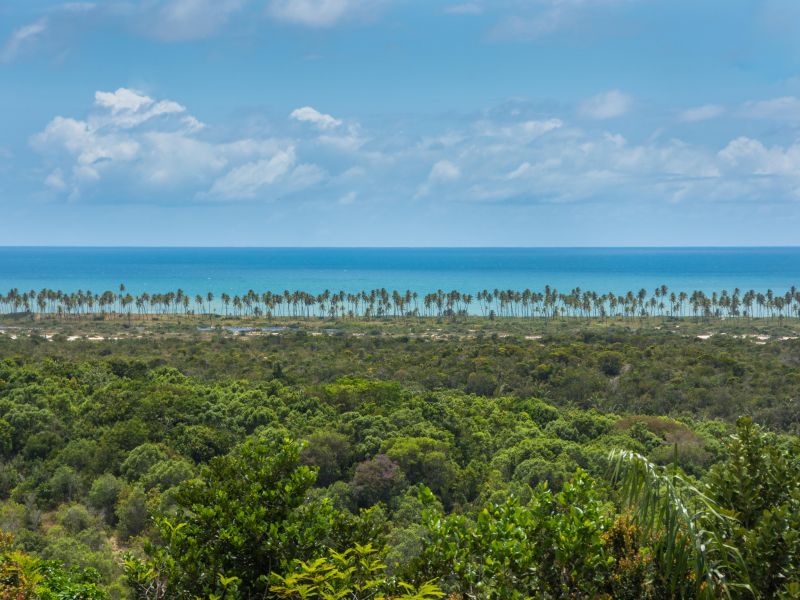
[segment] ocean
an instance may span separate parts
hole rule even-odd
[[[800,247],[774,248],[342,248],[98,248],[0,247],[0,294],[12,289],[35,290],[46,288],[68,292],[117,290],[122,282],[132,294],[174,291],[180,288],[189,294],[243,294],[251,289],[257,292],[295,290],[317,293],[326,290],[352,292],[380,288],[426,292],[457,290],[472,294],[483,289],[543,290],[546,284],[565,293],[575,287],[596,292],[621,294],[666,285],[672,291],[717,291],[734,289],[781,292],[800,284]]]

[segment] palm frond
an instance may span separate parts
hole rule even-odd
[[[738,523],[732,515],[723,509],[673,467],[662,467],[654,464],[638,453],[617,449],[610,454],[613,481],[618,484],[622,502],[630,508],[637,523],[652,541],[654,552],[661,564],[662,575],[672,595],[678,597],[727,598],[743,593],[751,595],[745,563],[738,549],[727,542]]]

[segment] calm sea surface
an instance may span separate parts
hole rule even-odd
[[[242,294],[253,288],[256,292],[294,290],[318,293],[324,290],[353,292],[381,288],[426,292],[457,289],[471,294],[483,289],[542,290],[546,284],[566,292],[574,287],[618,294],[646,287],[650,291],[663,284],[676,291],[749,289],[782,292],[794,285],[800,287],[800,248],[663,248],[659,249],[561,248],[358,249],[194,248],[0,248],[0,293],[15,287],[24,290],[51,288],[67,292],[116,290],[123,282],[131,293],[164,292],[181,288],[187,293]]]

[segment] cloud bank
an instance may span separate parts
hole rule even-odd
[[[633,100],[620,91],[606,92],[579,103],[576,120],[563,113],[533,118],[525,105],[505,106],[477,114],[423,123],[416,129],[398,127],[390,116],[370,125],[324,113],[310,106],[301,106],[271,125],[269,138],[257,134],[224,137],[218,128],[201,123],[183,104],[126,87],[111,91],[98,90],[85,117],[56,116],[30,142],[43,158],[42,184],[55,198],[105,202],[126,194],[128,201],[201,203],[215,201],[240,202],[308,202],[344,206],[374,202],[411,203],[419,201],[451,203],[472,202],[552,203],[603,202],[776,202],[800,200],[800,141],[771,145],[752,136],[736,136],[717,146],[692,143],[665,135],[634,140],[613,129],[614,119],[633,109]],[[791,119],[791,103],[780,99],[746,103],[737,112],[751,111],[753,120],[777,113]],[[723,115],[723,107],[704,105],[683,111],[678,120],[693,123]]]

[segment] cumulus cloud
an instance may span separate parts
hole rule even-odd
[[[761,141],[746,137],[739,137],[727,144],[719,153],[721,159],[745,173],[756,175],[780,175],[789,176],[800,182],[800,142],[796,142],[788,147],[775,146],[768,148]]]
[[[724,107],[718,105],[709,104],[705,105],[689,108],[681,112],[678,117],[678,120],[684,122],[697,122],[712,119],[722,115],[725,111]]]
[[[268,6],[267,13],[274,19],[294,24],[315,28],[327,28],[346,20],[368,16],[386,2],[379,0],[271,0]]]
[[[310,123],[323,130],[332,129],[338,127],[342,124],[341,120],[335,118],[330,115],[321,113],[315,109],[309,106],[305,106],[294,110],[290,113],[290,118],[294,119],[298,121]]]
[[[627,113],[630,109],[633,102],[630,96],[618,90],[610,90],[587,99],[579,105],[579,115],[587,118],[601,120],[619,117]]]
[[[56,149],[63,149],[75,159],[73,174],[76,181],[96,180],[100,178],[100,173],[109,163],[117,164],[132,161],[137,155],[141,146],[138,141],[111,131],[100,131],[93,128],[85,121],[58,116],[49,123],[43,132],[33,137],[33,144],[36,149],[46,152]]]
[[[76,198],[105,182],[110,186],[119,183],[147,192],[147,197],[184,189],[190,197],[232,200],[271,197],[305,188],[321,180],[325,171],[312,164],[302,164],[295,168],[296,152],[292,142],[275,138],[258,139],[244,138],[223,141],[203,139],[203,125],[179,103],[165,99],[159,100],[133,89],[121,88],[113,92],[97,91],[94,106],[85,119],[57,116],[39,133],[31,139],[32,146],[43,155],[51,170],[44,184],[55,192],[62,192]]]

